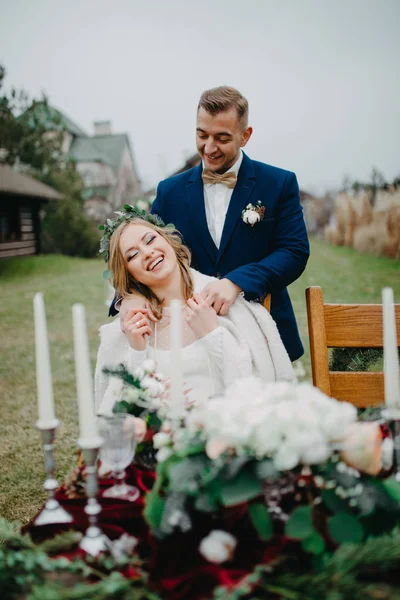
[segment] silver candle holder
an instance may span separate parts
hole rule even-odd
[[[382,416],[388,424],[389,429],[391,433],[393,442],[393,473],[396,481],[400,482],[400,411],[395,409],[386,409],[382,411]]]
[[[60,504],[54,496],[55,492],[58,487],[58,481],[54,478],[55,463],[53,454],[53,450],[56,430],[60,424],[59,420],[55,419],[48,423],[40,421],[37,422],[36,427],[41,431],[42,441],[44,452],[44,463],[47,476],[44,484],[44,488],[48,495],[44,508],[33,523],[37,526],[59,523],[71,523],[73,518]]]
[[[93,443],[93,447],[88,447],[84,444],[78,442],[83,454],[87,476],[86,483],[86,487],[87,503],[84,509],[89,521],[89,525],[80,543],[80,548],[90,555],[95,556],[107,549],[108,538],[103,533],[98,524],[98,517],[101,511],[101,506],[97,500],[98,491],[97,464],[98,451],[103,441],[99,437],[95,446]]]

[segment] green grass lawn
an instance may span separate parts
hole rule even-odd
[[[38,291],[43,291],[46,305],[57,417],[63,421],[57,439],[55,455],[59,482],[75,462],[74,454],[78,432],[72,332],[72,303],[81,302],[86,306],[93,369],[95,364],[99,326],[107,320],[105,303],[106,289],[102,274],[105,265],[99,260],[88,260],[57,256],[41,256],[0,261],[0,303],[1,325],[0,376],[1,388],[0,451],[0,515],[12,520],[27,521],[32,517],[44,500],[42,485],[44,475],[42,453],[39,433],[34,427],[37,415],[32,297]],[[395,298],[400,302],[400,262],[363,255],[347,248],[334,248],[314,239],[312,246],[312,254],[306,273],[290,289],[306,350],[303,363],[309,373],[308,337],[304,291],[309,285],[322,285],[326,301],[349,302],[380,302],[381,287],[388,285],[394,288]]]

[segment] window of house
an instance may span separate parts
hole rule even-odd
[[[18,241],[21,237],[20,218],[18,205],[5,206],[7,207],[0,206],[0,243]]]

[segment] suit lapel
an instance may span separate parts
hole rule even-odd
[[[243,152],[243,160],[239,172],[237,182],[232,195],[225,219],[220,246],[218,253],[217,262],[221,259],[228,243],[240,219],[242,211],[248,203],[248,199],[255,185],[255,176],[252,161]]]
[[[200,240],[212,261],[214,265],[217,258],[218,250],[209,232],[206,216],[204,198],[203,184],[201,176],[202,170],[202,166],[201,164],[194,169],[192,174],[186,185],[187,201],[189,214],[196,232],[196,237]]]

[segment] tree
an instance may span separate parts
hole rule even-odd
[[[46,206],[46,213],[41,226],[42,240],[41,248],[45,252],[52,252],[87,257],[96,255],[98,249],[99,235],[96,227],[85,213],[82,200],[83,182],[74,162],[64,156],[62,148],[64,133],[64,126],[57,112],[49,104],[45,95],[39,100],[30,100],[26,91],[13,88],[7,93],[4,88],[4,81],[6,74],[4,66],[0,65],[0,163],[7,164],[29,174],[60,192],[64,198],[60,201],[51,201]]]
[[[47,98],[43,95],[41,100],[30,100],[25,90],[18,90],[14,87],[7,93],[4,88],[4,81],[6,74],[5,68],[0,64],[0,162],[13,166],[23,165],[34,175],[41,179],[51,170],[60,166],[62,162],[62,147],[63,133],[58,118],[51,113]],[[38,104],[48,116],[48,121],[51,125],[53,132],[50,136],[42,118],[38,119],[35,115],[35,108]]]

